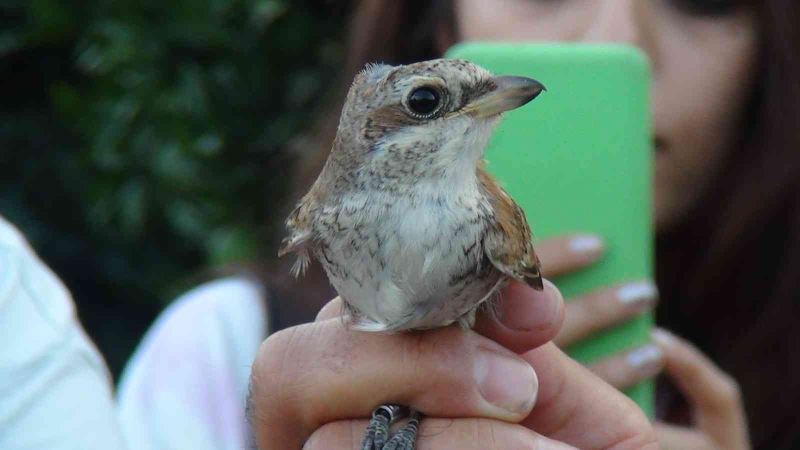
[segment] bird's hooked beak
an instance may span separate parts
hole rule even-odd
[[[538,96],[542,91],[546,90],[542,84],[535,80],[529,78],[517,76],[498,76],[493,79],[495,88],[475,99],[464,107],[460,112],[478,118],[490,117],[503,112],[515,109],[526,104]]]

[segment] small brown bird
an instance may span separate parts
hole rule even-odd
[[[526,104],[545,88],[530,78],[494,75],[469,61],[440,59],[402,66],[370,65],[355,77],[345,102],[333,147],[320,176],[286,221],[289,232],[278,254],[297,253],[296,274],[302,273],[312,256],[318,258],[343,301],[351,328],[364,331],[393,332],[441,327],[457,322],[464,327],[472,327],[478,307],[491,300],[509,278],[520,279],[541,290],[540,264],[532,246],[530,230],[522,211],[485,170],[482,158],[488,141],[503,112]],[[374,411],[362,448],[366,450],[413,449],[420,414],[396,405],[383,405]],[[402,415],[411,416],[407,425],[390,438],[388,428]]]

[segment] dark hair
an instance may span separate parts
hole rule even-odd
[[[657,282],[664,300],[658,311],[658,322],[693,341],[739,381],[743,390],[753,441],[757,448],[790,448],[800,434],[800,416],[793,410],[800,401],[800,335],[793,329],[800,307],[800,179],[800,5],[794,0],[769,0],[753,3],[760,17],[760,62],[756,89],[741,125],[742,133],[711,190],[684,223],[657,237]],[[451,0],[362,0],[354,13],[341,86],[335,91],[313,134],[313,141],[302,146],[313,151],[303,155],[296,176],[294,201],[307,189],[322,167],[332,140],[341,103],[350,80],[366,62],[405,63],[438,57],[437,34],[455,36],[453,6]],[[302,292],[308,304],[317,306],[334,292],[328,287]],[[302,285],[327,286],[322,273],[315,268]],[[309,318],[308,309],[294,303],[295,313],[286,324]],[[269,282],[285,295],[295,290],[285,278]]]
[[[657,238],[657,282],[665,300],[658,310],[658,321],[696,344],[737,379],[742,388],[754,445],[758,448],[792,448],[800,436],[800,417],[795,410],[800,399],[800,336],[795,328],[800,312],[800,128],[800,4],[793,0],[767,0],[759,5],[760,54],[755,94],[740,126],[742,134],[711,190],[682,225]]]

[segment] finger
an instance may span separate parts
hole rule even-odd
[[[566,274],[587,266],[597,261],[605,250],[604,245],[601,239],[595,235],[585,234],[574,234],[546,239],[536,243],[536,252],[542,262],[542,275],[551,278]]]
[[[690,343],[662,329],[656,329],[653,333],[654,341],[664,350],[665,360],[665,371],[673,380],[695,410],[697,425],[716,442],[724,448],[738,449],[747,447],[749,440],[745,415],[738,383],[730,376],[721,370],[708,358]]]
[[[338,296],[333,299],[324,305],[322,309],[318,313],[314,322],[318,322],[334,318],[343,316],[344,313],[343,308],[343,303],[340,297]]]
[[[658,445],[652,426],[640,408],[621,392],[601,380],[587,369],[571,359],[551,343],[531,351],[522,356],[536,369],[539,380],[539,390],[536,405],[532,412],[522,423],[534,430],[553,439],[587,450],[616,448],[657,449]]]
[[[262,344],[254,364],[251,382],[251,414],[262,449],[276,449],[275,442],[292,442],[291,448],[298,448],[311,433],[325,423],[348,417],[367,417],[375,406],[387,403],[396,403],[411,406],[427,415],[450,417],[482,417],[513,421],[522,420],[529,412],[535,400],[538,384],[533,369],[513,352],[473,332],[452,327],[424,332],[387,335],[348,331],[338,318],[290,328],[272,335]]]
[[[555,339],[557,345],[564,348],[594,333],[625,321],[645,311],[652,310],[657,302],[658,293],[654,284],[649,281],[638,281],[600,290],[571,299],[567,303],[564,324]]]
[[[655,428],[656,434],[662,450],[681,450],[685,449],[700,450],[716,450],[720,448],[706,435],[700,432],[688,428],[673,426],[661,423],[656,423]]]
[[[475,330],[479,333],[518,353],[522,353],[553,339],[561,326],[564,315],[564,303],[561,294],[553,284],[545,279],[545,289],[541,292],[513,280],[501,293],[495,306],[496,314],[481,312],[476,323]],[[325,305],[317,315],[316,322],[342,316],[343,311],[341,298],[337,297]]]
[[[444,419],[426,418],[421,422],[418,440],[415,449],[420,450],[458,449],[469,450],[501,449],[530,450],[563,450],[574,449],[574,447],[554,441],[533,432],[525,427],[496,420],[471,418],[459,419]],[[359,449],[360,439],[367,425],[365,420],[351,420],[329,423],[314,432],[302,449],[307,450],[346,450]]]
[[[477,332],[497,342],[503,346],[517,353],[522,353],[539,346],[552,339],[558,332],[564,317],[564,304],[562,296],[556,287],[551,282],[544,280],[545,290],[538,291],[514,280],[502,291],[496,304],[497,314],[481,313],[474,328]]]
[[[664,363],[664,354],[659,346],[652,344],[648,344],[643,346],[603,359],[589,366],[590,370],[605,381],[618,389],[624,389],[632,386],[641,381],[652,378],[662,370]]]

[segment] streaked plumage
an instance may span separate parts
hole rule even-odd
[[[300,273],[312,256],[320,261],[347,307],[355,329],[387,332],[438,327],[457,322],[471,327],[478,307],[491,298],[510,276],[540,289],[543,284],[524,213],[483,168],[483,152],[502,111],[518,107],[536,96],[542,88],[537,82],[516,77],[495,77],[478,66],[463,60],[435,60],[404,66],[370,65],[356,77],[347,97],[329,159],[315,184],[287,219],[288,237],[284,240],[279,255],[294,251],[299,256],[295,272]],[[417,106],[429,107],[437,97],[440,107],[428,117],[416,113]]]

